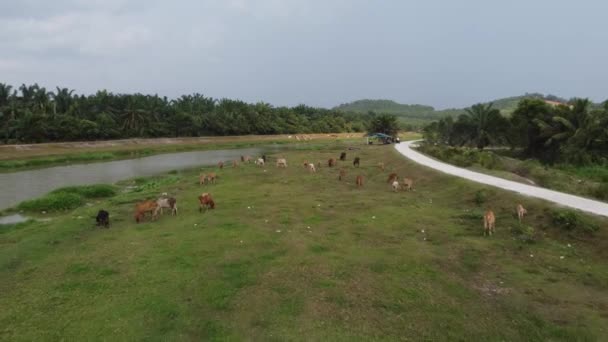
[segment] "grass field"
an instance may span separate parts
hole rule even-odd
[[[440,340],[575,341],[608,339],[608,250],[607,235],[608,221],[579,214],[570,214],[549,204],[446,176],[416,165],[402,158],[391,146],[358,146],[362,149],[348,152],[347,161],[338,165],[347,169],[347,181],[337,181],[338,168],[321,167],[315,175],[305,171],[301,163],[337,157],[346,147],[340,142],[313,149],[283,152],[289,163],[287,170],[249,165],[217,171],[220,176],[217,185],[198,186],[198,170],[177,172],[157,177],[118,183],[119,194],[105,199],[90,199],[91,203],[70,211],[49,213],[47,222],[34,221],[0,228],[0,340],[12,341],[75,340],[248,340],[271,341],[296,340]],[[178,198],[179,216],[163,216],[157,221],[136,225],[131,214],[136,201],[159,196],[164,191]],[[393,193],[386,182],[387,173],[392,172],[415,179],[415,192]],[[482,237],[481,215],[490,206],[497,214],[497,235]],[[218,208],[205,213],[198,213],[197,194],[211,192]],[[109,230],[94,228],[94,215],[102,207],[110,212],[112,224]],[[521,226],[514,216],[514,206],[520,201],[530,212]],[[358,189],[353,184],[357,174],[365,175],[365,185]],[[352,167],[353,157],[361,156],[361,168]],[[374,167],[380,160],[388,166],[384,173]]]

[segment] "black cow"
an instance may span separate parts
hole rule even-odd
[[[106,228],[109,228],[110,223],[109,212],[106,211],[102,209],[103,210],[99,210],[99,211],[96,218],[97,226],[102,226]]]
[[[359,157],[355,157],[354,161],[353,162],[353,166],[359,167],[360,165],[360,159]]]
[[[346,153],[344,152],[342,152],[340,156],[340,160],[343,161],[345,161],[346,157]]]

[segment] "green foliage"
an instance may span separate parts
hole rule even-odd
[[[133,94],[114,94],[104,90],[88,96],[75,94],[73,90],[58,87],[54,92],[48,92],[37,85],[20,87],[18,92],[11,92],[13,86],[0,84],[0,138],[6,143],[19,143],[108,139],[136,137],[155,137],[217,135],[230,135],[304,133],[361,132],[371,118],[369,114],[300,106],[291,108],[275,107],[265,103],[250,104],[236,100],[208,98],[200,94],[185,95],[173,100],[155,95]]]
[[[474,198],[474,202],[479,206],[483,205],[487,200],[487,196],[488,197],[485,191],[483,190],[479,190],[475,192]]]
[[[67,210],[77,208],[83,204],[83,198],[79,194],[71,193],[55,193],[46,195],[43,197],[22,202],[18,205],[18,209],[29,211],[48,211]]]
[[[61,194],[65,193],[76,194],[81,196],[85,198],[97,198],[110,197],[116,195],[116,189],[114,186],[106,184],[93,184],[95,185],[76,186],[66,187],[55,190],[50,193],[53,194]]]
[[[585,99],[575,99],[567,102],[553,96],[535,96],[520,98],[509,119],[501,115],[497,108],[490,105],[477,104],[466,110],[466,115],[462,115],[455,121],[450,117],[443,118],[426,126],[423,130],[425,139],[429,142],[454,146],[474,146],[481,149],[489,145],[501,146],[508,145],[514,148],[522,148],[526,157],[536,158],[548,164],[561,163],[580,165],[608,165],[608,109],[596,105]],[[555,105],[553,101],[557,100],[564,105]]]
[[[551,214],[553,223],[562,229],[569,231],[573,231],[578,230],[589,233],[593,233],[599,229],[598,225],[584,218],[576,212],[571,210],[557,209],[553,210]]]
[[[55,190],[48,194],[40,198],[35,199],[22,202],[18,205],[18,209],[29,211],[48,211],[67,210],[76,208],[82,205],[85,199],[110,197],[116,195],[116,189],[114,186],[105,184],[96,184],[94,185],[78,186],[66,187]]]
[[[373,118],[370,122],[368,128],[368,133],[383,133],[392,136],[396,136],[399,130],[399,127],[396,116],[387,114],[383,114]]]

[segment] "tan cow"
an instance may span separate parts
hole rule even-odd
[[[239,164],[237,160],[234,160],[232,163],[233,168],[237,168]]]
[[[276,166],[282,168],[286,168],[287,166],[287,162],[285,158],[278,158],[276,164]]]
[[[346,171],[345,169],[341,169],[339,175],[338,179],[340,180],[340,181],[344,179],[346,175]]]
[[[378,164],[378,168],[382,171],[385,171],[385,164],[383,162],[379,162]]]
[[[310,173],[315,173],[316,171],[315,165],[313,163],[309,163],[307,166],[307,170],[308,169]]]
[[[334,167],[336,164],[336,160],[334,158],[330,158],[328,161],[328,166],[330,167]]]
[[[488,210],[485,214],[483,219],[484,227],[484,237],[487,233],[490,237],[494,232],[495,228],[495,216],[493,211],[492,210]]]
[[[219,169],[223,169],[224,165],[224,162],[222,161],[221,160],[218,164]]]
[[[356,178],[356,183],[357,187],[362,187],[363,185],[364,179],[362,175],[358,175]]]
[[[520,223],[521,223],[525,215],[526,213],[527,215],[527,210],[520,204],[518,204],[516,209],[517,211],[518,219]]]
[[[402,186],[404,190],[409,191],[413,190],[413,180],[408,178],[403,178],[402,182]]]

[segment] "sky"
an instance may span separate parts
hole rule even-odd
[[[331,107],[358,99],[390,99],[403,103],[432,105],[438,108],[461,107],[498,98],[536,92],[567,97],[588,97],[597,102],[608,99],[608,1],[604,0],[274,0],[52,0],[0,1],[0,82],[15,85],[37,83],[50,89],[60,85],[88,95],[102,88],[117,93],[141,92],[171,97],[197,92],[211,97],[239,99],[249,102],[266,102],[277,106],[305,104],[313,106]]]

